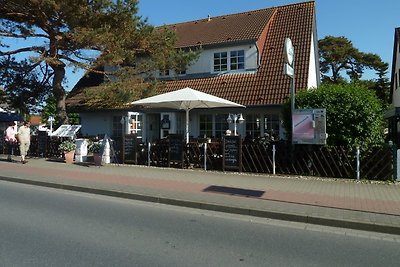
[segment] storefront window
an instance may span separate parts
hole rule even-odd
[[[267,133],[270,139],[275,140],[279,140],[279,130],[280,122],[279,117],[278,115],[274,115],[268,114],[264,116],[264,133]]]
[[[219,115],[215,115],[215,137],[220,138],[222,138],[225,134],[226,130],[230,129],[229,128],[229,126],[227,120],[229,114],[217,114]]]
[[[261,116],[258,114],[248,114],[245,119],[246,125],[246,138],[256,139],[257,138],[261,137]]]
[[[200,115],[200,136],[201,138],[210,137],[212,136],[212,115]]]

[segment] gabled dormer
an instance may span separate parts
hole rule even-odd
[[[176,49],[196,49],[201,47],[202,51],[198,60],[188,67],[184,73],[177,73],[173,70],[161,71],[158,75],[159,78],[178,77],[185,79],[216,76],[226,74],[251,73],[255,73],[260,65],[260,61],[270,23],[278,10],[276,9],[264,9],[259,10],[214,17],[209,16],[205,19],[176,24],[163,26],[175,32],[177,36]]]

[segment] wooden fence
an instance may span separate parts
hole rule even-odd
[[[347,149],[343,147],[333,147],[314,145],[293,145],[281,142],[275,143],[242,143],[242,172],[273,174],[275,169],[275,174],[312,176],[342,178],[357,178],[357,170],[356,151]],[[183,159],[181,163],[175,161],[171,164],[168,154],[169,149],[167,140],[160,140],[149,147],[147,144],[139,143],[137,149],[137,164],[164,167],[195,168],[204,168],[204,157],[206,157],[206,164],[207,170],[213,170],[222,171],[223,161],[223,144],[219,141],[207,143],[206,153],[204,153],[204,143],[198,142],[191,142],[183,145]],[[396,158],[391,148],[386,145],[367,152],[360,152],[359,178],[363,179],[380,180],[392,180],[394,176]],[[31,143],[30,156],[37,157],[62,157],[62,153],[58,149],[58,145],[64,139],[47,137],[44,143],[34,136]],[[116,139],[112,143],[114,154],[112,160],[117,163],[122,163],[122,140]],[[0,153],[6,154],[5,142],[0,137]]]

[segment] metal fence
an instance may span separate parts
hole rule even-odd
[[[369,151],[360,151],[358,164],[357,162],[357,152],[344,147],[338,147],[311,145],[293,145],[282,142],[270,143],[244,142],[241,147],[242,159],[242,172],[258,173],[312,176],[342,178],[356,178],[376,180],[394,180],[396,169],[396,155],[392,147],[385,145]],[[165,167],[192,168],[205,168],[209,170],[223,171],[223,144],[219,139],[206,144],[202,141],[193,141],[187,144],[183,144],[182,154],[182,161],[171,161],[168,155],[170,149],[168,141],[164,139],[151,144],[137,143],[135,164],[142,165]],[[41,141],[37,136],[33,136],[29,153],[30,157],[63,157],[62,153],[58,149],[58,145],[64,140],[61,138],[47,137]],[[123,148],[123,140],[118,138],[112,140],[112,149],[113,153],[111,161],[115,163],[124,163],[122,154]],[[7,154],[4,140],[0,136],[0,153]]]

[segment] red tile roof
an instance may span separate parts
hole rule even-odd
[[[261,55],[261,65],[255,73],[227,74],[214,77],[165,81],[165,86],[160,93],[189,87],[248,106],[271,105],[282,104],[289,95],[291,84],[291,79],[283,74],[284,59],[283,52],[283,46],[285,38],[290,38],[295,48],[296,74],[296,89],[303,89],[307,87],[312,43],[312,36],[315,25],[315,3],[313,1],[276,7],[211,18],[166,26],[174,29],[178,38],[177,47],[186,47],[197,46],[200,42],[203,47],[230,42],[235,43],[247,41],[257,41]],[[79,105],[79,93],[66,101],[71,106]]]

